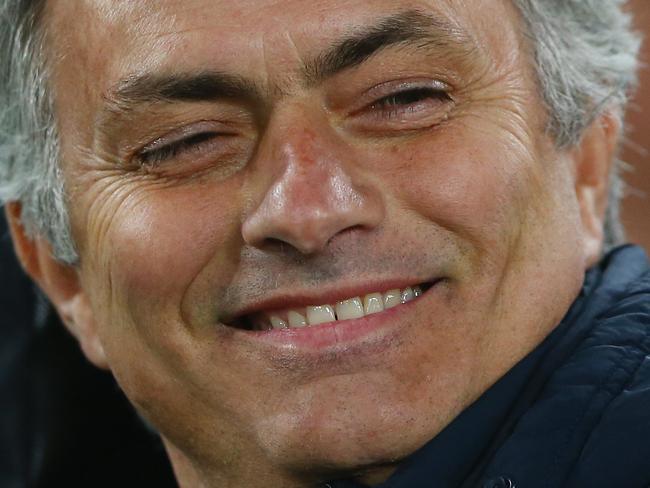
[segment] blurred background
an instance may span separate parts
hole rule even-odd
[[[637,28],[645,34],[646,38],[642,54],[643,67],[641,71],[641,84],[636,96],[631,103],[627,118],[628,128],[628,142],[624,145],[623,159],[633,167],[625,178],[628,185],[627,195],[623,202],[623,210],[622,217],[628,232],[628,239],[632,242],[640,244],[650,253],[650,0],[630,0],[630,7],[636,14]]]

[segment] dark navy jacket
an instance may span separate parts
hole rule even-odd
[[[381,488],[502,488],[556,488],[647,488],[650,484],[650,269],[642,250],[626,246],[614,252],[587,275],[582,293],[560,326],[546,340],[426,446],[403,462],[393,477]],[[0,305],[4,311],[0,323],[0,488],[82,487],[175,487],[169,464],[159,441],[144,428],[109,375],[87,365],[78,348],[17,269],[0,218]],[[360,486],[350,481],[331,481],[332,488]]]

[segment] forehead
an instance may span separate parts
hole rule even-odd
[[[478,45],[507,49],[512,47],[517,16],[509,0],[282,0],[240,0],[236,1],[194,0],[81,0],[77,2],[51,2],[48,13],[55,46],[67,52],[74,51],[75,61],[89,64],[90,73],[106,72],[108,78],[161,66],[166,64],[175,68],[201,60],[217,63],[226,70],[231,64],[243,72],[247,69],[257,72],[272,70],[273,65],[299,61],[324,45],[335,41],[359,26],[368,25],[383,17],[406,11],[422,12],[472,36]]]

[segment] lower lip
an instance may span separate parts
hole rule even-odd
[[[378,342],[389,341],[397,332],[403,323],[404,315],[410,313],[412,308],[438,287],[434,285],[421,296],[411,301],[378,313],[355,319],[333,322],[300,328],[276,329],[265,331],[242,331],[249,340],[291,351],[317,352],[342,349],[352,346],[365,343],[374,344]]]

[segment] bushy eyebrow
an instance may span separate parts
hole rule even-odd
[[[113,87],[105,97],[113,106],[127,108],[138,104],[165,101],[184,101],[188,102],[234,98],[254,98],[259,92],[253,83],[235,75],[213,71],[203,71],[198,73],[177,73],[161,74],[147,73],[140,75],[134,75],[122,80]]]
[[[340,41],[307,63],[303,70],[304,76],[308,85],[316,85],[335,74],[360,65],[379,52],[387,48],[402,44],[415,45],[451,51],[460,55],[467,55],[477,47],[472,38],[458,26],[446,20],[415,10],[408,10],[382,19],[374,25],[363,29]]]
[[[415,45],[419,47],[439,48],[459,54],[468,54],[475,46],[473,39],[457,26],[446,20],[415,10],[408,10],[382,18],[371,25],[358,28],[306,62],[302,68],[303,84],[307,86],[317,85],[338,73],[360,65],[382,50],[397,45]],[[133,74],[121,80],[104,95],[107,111],[113,114],[128,111],[141,105],[159,102],[170,102],[215,101],[221,99],[243,99],[257,101],[263,99],[263,93],[254,80],[246,79],[238,75],[216,71],[176,72]]]

